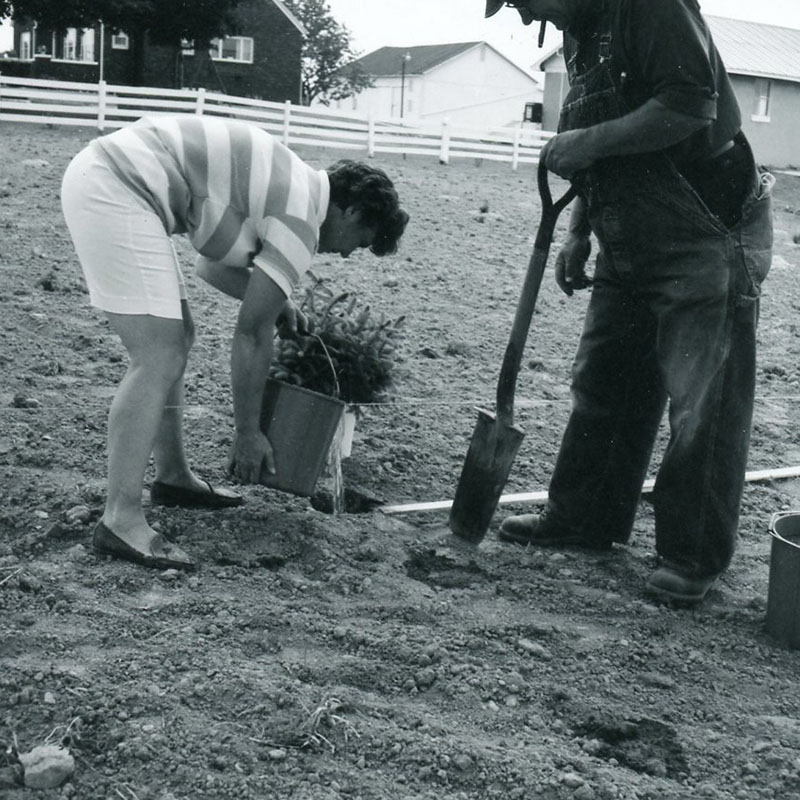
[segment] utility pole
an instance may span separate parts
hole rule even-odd
[[[402,119],[404,115],[404,100],[405,82],[406,64],[411,60],[411,56],[409,52],[406,52],[401,58],[401,87],[400,110],[400,118]]]

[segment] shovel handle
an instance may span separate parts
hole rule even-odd
[[[576,197],[576,189],[572,186],[554,203],[548,181],[548,172],[544,162],[539,161],[537,179],[542,209],[542,216],[529,262],[499,376],[497,390],[497,423],[508,426],[513,425],[515,387],[524,348],[547,261],[557,219],[561,212]]]

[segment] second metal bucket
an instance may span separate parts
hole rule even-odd
[[[766,627],[768,633],[783,644],[793,649],[800,649],[800,511],[777,513],[773,515],[770,526],[770,532],[772,537]]]

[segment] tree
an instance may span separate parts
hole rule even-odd
[[[0,0],[0,17],[11,14],[18,19],[26,18],[35,20],[41,25],[53,30],[62,30],[68,27],[86,27],[100,19],[113,30],[123,30],[128,33],[137,30],[147,30],[152,40],[160,44],[179,45],[182,38],[208,41],[227,32],[231,25],[233,12],[242,0]]]
[[[0,17],[12,16],[16,19],[32,19],[53,30],[62,30],[68,27],[85,27],[97,20],[101,0],[0,0]]]
[[[233,13],[242,0],[0,0],[0,18],[12,12],[14,18],[35,20],[43,27],[57,31],[72,27],[88,27],[101,19],[110,30],[126,32],[131,38],[137,64],[137,80],[141,75],[145,38],[149,36],[154,43],[173,47],[179,53],[182,40],[194,40],[199,52],[206,52],[210,41],[229,32],[233,21]]]
[[[351,35],[348,29],[335,20],[325,0],[284,0],[284,3],[306,28],[307,35],[302,52],[302,101],[307,106],[316,98],[326,105],[333,101],[347,98],[372,85],[372,79],[353,60],[359,55],[351,48]]]

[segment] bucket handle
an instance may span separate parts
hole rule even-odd
[[[322,338],[317,333],[311,333],[312,336],[317,339],[321,346],[322,347],[331,369],[335,386],[335,396],[338,400],[341,395],[341,390],[335,368],[329,352]]]
[[[775,526],[777,522],[786,517],[798,515],[800,512],[796,511],[773,512],[770,521],[770,535],[774,538],[779,540],[784,543],[796,548],[800,548],[800,545],[783,537],[776,531]]]

